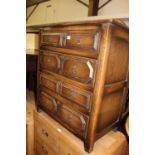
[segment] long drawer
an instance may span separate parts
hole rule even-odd
[[[41,51],[40,58],[40,70],[43,71],[43,70],[59,74],[68,78],[82,83],[89,84],[94,84],[95,76],[96,72],[97,64],[96,60],[92,59],[84,58],[83,57],[71,56],[62,54],[58,54],[53,52]]]
[[[44,95],[44,99],[41,99],[41,96],[39,102],[39,106],[50,115],[58,121],[63,125],[70,130],[75,134],[82,138],[86,137],[85,136],[88,123],[88,119],[89,117],[83,114],[78,111],[73,110],[73,109],[65,104],[65,102],[63,102],[46,93],[42,91],[41,90],[39,95],[42,96],[43,93]],[[45,101],[48,100],[48,102]],[[52,102],[54,101],[55,103]],[[53,108],[48,108],[51,107]]]
[[[59,137],[58,124],[59,123],[55,122],[52,123],[48,120],[45,121],[45,119],[39,115],[37,114],[39,113],[34,113],[34,117],[35,119],[34,123],[35,135],[35,140],[36,152],[37,154],[35,155],[43,155],[47,153],[48,151],[48,155],[59,155],[58,152],[59,140],[58,142]]]
[[[92,93],[90,92],[79,88],[67,83],[67,82],[59,80],[56,78],[49,75],[43,74],[41,72],[40,77],[40,85],[49,89],[56,93],[57,93],[65,98],[70,100],[89,111],[90,111],[91,104],[92,100]]]
[[[52,149],[49,147],[50,146],[45,143],[43,142],[45,141],[40,140],[42,139],[36,138],[36,155],[59,155],[55,152],[58,150],[54,151],[53,148],[55,147],[52,147]]]
[[[58,140],[57,142],[58,136],[58,130],[57,132],[56,127],[54,128],[55,127],[50,128],[52,127],[48,124],[47,124],[40,120],[35,120],[35,132],[36,138],[40,140],[46,144],[56,152],[58,150],[56,149],[58,146]],[[56,147],[53,147],[54,146]]]
[[[63,31],[52,32],[48,31],[43,31],[41,37],[41,45],[48,45],[56,47],[60,47],[72,49],[77,49],[86,50],[90,51],[97,52],[99,47],[100,42],[101,32],[100,30],[84,30],[78,31],[74,30],[70,31],[65,31],[65,30]]]

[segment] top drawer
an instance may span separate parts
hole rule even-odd
[[[41,34],[41,49],[44,50],[49,50],[58,52],[63,53],[69,54],[79,55],[83,56],[96,58],[98,54],[100,42],[101,35],[101,31],[100,29],[96,30],[69,30],[65,29],[63,30],[55,31],[49,32],[51,31],[43,31]]]

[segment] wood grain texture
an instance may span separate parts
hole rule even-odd
[[[87,152],[92,152],[95,141],[104,135],[113,128],[118,126],[122,118],[126,101],[128,86],[128,68],[129,46],[129,42],[128,30],[123,23],[118,20],[103,20],[102,22],[96,21],[76,23],[65,23],[57,25],[50,25],[41,29],[41,39],[45,33],[60,34],[60,40],[55,35],[53,41],[55,42],[59,42],[58,45],[52,43],[48,45],[40,42],[40,54],[38,74],[38,78],[40,81],[38,87],[39,96],[38,97],[37,107],[42,109],[48,113],[52,117],[77,136],[84,141],[84,147]],[[50,100],[43,98],[41,94],[46,94]]]
[[[91,152],[92,151],[95,139],[96,130],[98,115],[100,109],[100,105],[102,100],[103,88],[104,90],[105,72],[106,72],[108,59],[109,53],[110,42],[111,36],[111,30],[109,25],[108,25],[104,27],[104,36],[102,36],[102,43],[100,49],[100,54],[98,60],[99,65],[100,67],[98,68],[97,75],[95,83],[94,92],[92,108],[90,118],[87,135],[87,138],[85,142],[85,149],[89,152]]]
[[[34,93],[32,91],[28,91],[27,89],[26,94],[26,155],[34,155],[34,121],[33,112],[35,108],[35,104]]]
[[[80,140],[53,119],[43,112],[39,113],[35,112],[34,117],[35,115],[35,140],[37,149],[37,153],[34,155],[40,155],[39,153],[45,152],[48,151],[48,155],[124,155],[124,147],[125,149],[127,143],[124,135],[118,131],[117,132],[111,131],[101,138],[95,143],[93,151],[90,153],[85,152],[83,148],[83,144],[81,140]],[[48,136],[45,134],[43,134],[47,132]],[[42,151],[42,147],[43,145],[43,149]],[[44,132],[41,131],[43,130]]]
[[[76,30],[80,29],[77,27],[81,26],[80,27],[87,25],[93,27],[91,26],[96,26],[96,25],[100,26],[103,23],[111,23],[116,25],[122,28],[129,29],[129,28],[122,20],[118,19],[115,19],[111,18],[109,19],[99,19],[91,20],[89,19],[85,20],[71,21],[63,22],[59,22],[44,24],[29,26],[26,27],[29,28],[35,29],[40,28],[45,28],[49,30],[50,29],[51,29],[50,27],[55,28],[55,26],[57,30],[58,27],[62,27],[69,26],[69,30],[72,29],[72,26],[76,26]]]

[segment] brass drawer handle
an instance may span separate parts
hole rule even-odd
[[[43,146],[42,145],[42,149],[45,154],[49,154],[48,153],[47,149]]]
[[[42,134],[46,136],[47,138],[48,136],[48,132],[46,132],[43,128],[42,130]]]

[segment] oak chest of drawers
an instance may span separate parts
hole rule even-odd
[[[38,66],[38,89],[37,110],[39,111],[42,109],[66,128],[82,140],[84,141],[84,147],[87,152],[91,152],[95,141],[106,133],[111,129],[118,126],[125,108],[124,104],[126,99],[128,78],[128,28],[119,20],[110,19],[110,20],[87,21],[53,24],[44,26],[41,30],[40,35],[40,50]]]

